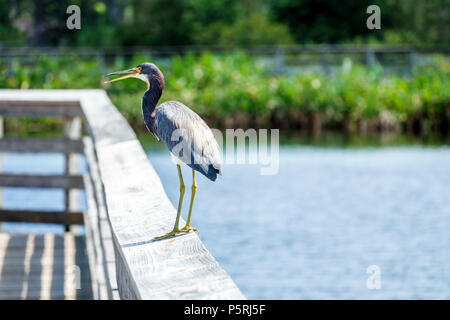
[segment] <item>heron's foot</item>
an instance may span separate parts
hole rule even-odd
[[[175,229],[170,232],[162,236],[157,237],[153,238],[153,241],[156,241],[161,240],[175,236],[180,233],[181,233],[181,230],[177,229]]]
[[[162,236],[157,237],[153,238],[153,241],[156,241],[166,239],[177,235],[183,233],[188,233],[192,231],[197,231],[197,229],[193,228],[190,226],[186,226],[181,229],[175,229],[168,233]]]
[[[194,228],[189,225],[187,225],[181,229],[179,230],[182,232],[196,232],[199,230],[195,228]]]

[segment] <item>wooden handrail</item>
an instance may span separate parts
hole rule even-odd
[[[82,111],[78,101],[60,101],[56,100],[36,101],[22,100],[18,97],[13,100],[0,101],[0,118],[5,117],[56,117],[64,119],[64,130],[65,138],[4,138],[0,139],[0,151],[13,152],[50,152],[63,153],[65,158],[65,169],[64,176],[58,175],[46,175],[0,174],[0,186],[15,187],[44,188],[63,188],[66,212],[75,212],[79,210],[79,189],[83,189],[83,181],[81,176],[77,175],[79,155],[82,151],[83,147],[80,139],[81,135],[81,121]],[[57,211],[53,216],[45,212],[41,214],[37,212],[26,212],[22,213],[10,211],[0,211],[0,221],[16,221],[26,222],[26,218],[33,222],[39,222],[64,223],[66,232],[70,230],[70,224],[79,224],[79,219],[75,221],[74,216],[65,218]]]
[[[75,54],[79,56],[96,56],[145,54],[157,56],[168,56],[186,53],[200,53],[204,52],[221,53],[228,53],[237,50],[241,50],[251,54],[272,54],[285,53],[296,54],[310,53],[314,54],[327,53],[364,53],[369,52],[392,53],[407,53],[413,51],[423,53],[450,53],[450,46],[446,45],[410,45],[406,44],[400,45],[388,45],[384,44],[376,45],[344,44],[316,44],[314,45],[307,45],[255,46],[232,47],[228,46],[145,46],[121,47],[98,48],[90,47],[0,47],[0,56],[5,56],[24,57],[42,54],[58,56],[57,55]]]
[[[46,102],[38,101],[22,101],[18,100],[8,101],[0,101],[0,116],[9,117],[13,116],[18,117],[57,117],[70,118],[80,116],[82,116],[82,112],[79,103],[75,101],[50,101]]]
[[[83,218],[83,214],[80,212],[56,211],[47,211],[25,210],[0,210],[1,221],[6,222],[12,222],[45,223],[64,224],[71,225],[76,224],[80,225],[84,224]]]
[[[17,187],[40,188],[44,188],[83,189],[83,181],[82,176],[78,175],[68,175],[64,176],[58,175],[36,175],[14,174],[0,174],[0,186],[9,187]]]
[[[44,153],[62,153],[66,154],[77,153],[83,153],[83,145],[80,139],[58,138],[25,138],[9,137],[7,138],[0,138],[0,152],[21,152]]]

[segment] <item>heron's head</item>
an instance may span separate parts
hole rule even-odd
[[[143,63],[131,69],[110,73],[104,76],[107,77],[117,75],[123,75],[123,76],[113,79],[104,82],[107,83],[125,79],[127,78],[134,77],[139,79],[145,82],[150,86],[155,80],[161,89],[165,88],[164,87],[164,77],[162,73],[156,65],[152,63]]]

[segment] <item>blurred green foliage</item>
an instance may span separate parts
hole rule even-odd
[[[449,45],[450,40],[448,24],[449,0],[412,1],[408,0],[216,0],[154,0],[150,1],[128,0],[0,0],[0,44],[6,45],[89,46],[97,47],[130,46],[220,45],[227,46],[276,45],[298,43],[372,43],[377,42],[393,44],[404,43],[420,45]],[[70,5],[78,5],[81,9],[81,30],[67,30],[66,25],[66,8]],[[370,30],[366,27],[367,7],[374,4],[381,8],[381,30]]]
[[[386,75],[381,66],[366,67],[355,65],[347,58],[337,72],[330,75],[307,73],[291,75],[269,75],[265,67],[252,57],[240,52],[234,54],[222,55],[203,54],[199,56],[189,55],[173,57],[170,62],[154,60],[150,57],[136,56],[130,62],[118,57],[111,66],[105,66],[93,59],[84,59],[74,56],[57,58],[39,57],[35,63],[28,65],[15,60],[10,65],[0,62],[0,88],[49,89],[105,88],[113,102],[137,130],[144,130],[140,105],[146,85],[137,79],[129,79],[109,84],[102,84],[102,75],[109,72],[129,68],[145,61],[155,61],[165,75],[166,86],[160,101],[177,100],[187,105],[207,119],[210,125],[221,128],[233,126],[254,126],[298,128],[297,120],[315,114],[319,115],[325,125],[330,124],[347,125],[361,121],[378,121],[380,117],[388,115],[393,122],[404,124],[419,117],[433,124],[448,123],[450,118],[450,64],[444,59],[436,58],[434,64],[415,67],[410,76]]]
[[[288,25],[297,43],[339,43],[348,42],[365,43],[408,44],[433,44],[450,45],[450,35],[448,31],[448,16],[450,8],[450,2],[446,0],[431,0],[423,1],[401,0],[360,0],[356,1],[348,0],[281,0],[273,2],[272,10],[276,20]],[[381,14],[381,30],[370,30],[365,27],[368,16],[366,10],[369,5],[379,5]]]

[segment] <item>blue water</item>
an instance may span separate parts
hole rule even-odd
[[[449,299],[450,293],[450,148],[329,149],[300,147],[287,147],[280,150],[280,172],[272,176],[260,176],[258,166],[242,165],[224,165],[223,178],[213,183],[205,178],[198,178],[198,186],[192,224],[200,230],[199,236],[249,299]],[[170,199],[176,205],[178,198],[178,179],[176,170],[167,153],[149,153],[149,158],[160,176]],[[366,269],[372,265],[378,266],[381,289],[377,290],[368,289],[366,283],[369,276]],[[186,186],[190,184],[190,172],[186,169],[184,173]],[[185,204],[186,209],[190,195],[187,193]]]
[[[413,147],[344,149],[303,147],[280,148],[280,169],[277,175],[262,176],[257,165],[224,165],[223,176],[213,183],[197,174],[198,186],[192,224],[200,230],[199,237],[248,298],[265,299],[450,299],[450,147],[427,148]],[[58,191],[3,188],[4,208],[18,208],[62,209],[63,193]],[[25,155],[3,154],[3,172],[20,172],[61,173],[63,168],[63,157],[56,155]],[[151,150],[147,155],[160,176],[169,198],[176,206],[178,199],[178,179],[176,170],[167,152]],[[19,230],[47,231],[62,232],[62,227],[4,223],[4,231]],[[381,289],[369,289],[366,284],[368,277],[367,268],[372,265],[378,266]],[[185,218],[190,194],[191,175],[188,168],[183,169],[187,189],[183,213]]]

